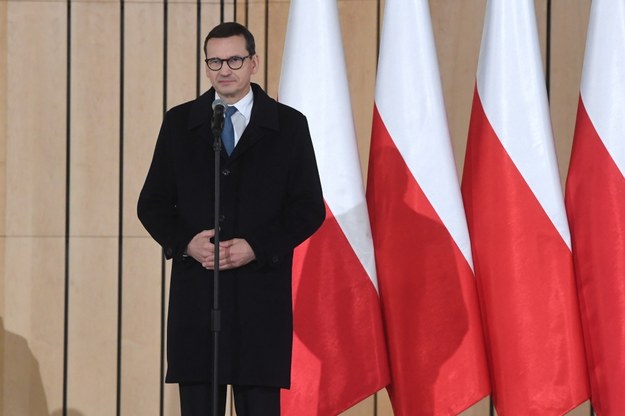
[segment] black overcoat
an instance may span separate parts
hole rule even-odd
[[[250,121],[231,156],[221,150],[221,175],[220,236],[222,241],[237,238],[244,238],[254,250],[256,259],[242,268],[220,271],[220,299],[221,319],[219,380],[224,384],[289,387],[292,343],[292,312],[291,271],[293,250],[319,227],[326,215],[315,157],[306,118],[299,112],[270,98],[258,85],[252,84],[254,100]],[[214,229],[214,152],[210,123],[215,92],[211,89],[197,99],[171,109],[164,118],[149,171],[138,201],[138,216],[149,233],[163,248],[166,258],[173,258],[169,303],[167,356],[168,360],[167,382],[210,382],[212,378],[212,344],[210,320],[213,297],[213,272],[205,269],[194,258],[182,256],[187,244],[199,231]]]

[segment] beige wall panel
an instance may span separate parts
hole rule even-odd
[[[118,241],[117,237],[73,237],[70,242],[70,274],[68,349],[68,383],[67,390],[68,406],[88,416],[107,416],[115,414],[116,404],[117,369],[117,273]]]
[[[351,101],[363,177],[366,177],[370,141],[377,67],[377,21],[378,17],[376,0],[370,0],[350,1],[342,0],[338,2],[341,24],[344,52],[348,76]]]
[[[247,13],[246,4],[245,0],[233,0],[235,5],[233,20],[245,25]]]
[[[41,411],[61,406],[62,393],[64,253],[65,193],[65,108],[66,10],[61,3],[37,2],[9,2],[2,6],[2,23],[7,35],[3,40],[3,91],[2,118],[6,117],[2,132],[3,175],[2,188],[2,218],[3,238],[1,280],[3,340],[3,371],[2,408],[7,414],[38,415]],[[38,57],[37,65],[33,65],[34,53]]]
[[[460,416],[490,416],[490,397],[488,397],[483,399],[460,414]]]
[[[137,198],[149,166],[163,111],[163,4],[153,3],[129,3],[125,5],[124,108],[124,231],[123,250],[123,279],[121,381],[121,412],[126,415],[147,416],[159,414],[160,404],[161,297],[161,249],[147,234],[136,215]],[[142,238],[133,238],[140,235],[146,236]]]
[[[119,181],[120,55],[120,6],[118,2],[72,2],[71,82],[71,149],[70,230],[72,237],[70,244],[70,268],[68,364],[68,380],[67,393],[69,406],[87,415],[110,415],[115,413],[116,402],[117,368],[118,222]]]
[[[0,235],[0,312],[0,409],[4,409],[4,397],[5,391],[4,386],[5,382],[4,379],[6,358],[5,359],[6,349],[5,345],[8,334],[5,330],[4,319],[5,310],[4,306],[5,286],[4,284],[5,278],[6,237]]]
[[[164,416],[180,416],[180,406],[178,388],[178,384],[166,384],[164,394],[165,394],[164,405]]]
[[[278,99],[279,82],[281,73],[282,61],[290,5],[288,1],[274,1],[269,3],[269,43],[267,51],[268,55],[266,59],[268,59],[268,84],[266,88],[267,93],[273,98]]]
[[[196,52],[196,4],[188,2],[175,2],[168,5],[167,52],[167,71],[166,75],[167,89],[167,109],[196,98],[196,69],[197,65]],[[155,144],[156,136],[153,142]]]
[[[343,416],[375,416],[375,395],[372,395],[353,406],[344,412],[339,415]],[[377,416],[384,416],[386,415],[380,414]]]
[[[460,414],[462,416],[490,416],[490,398],[488,397],[483,399],[477,403]],[[393,414],[391,403],[386,390],[382,390],[377,393],[377,412],[375,416],[392,416]]]
[[[232,21],[237,21],[237,15],[239,15],[240,13],[239,9],[241,7],[238,5],[236,0],[227,0],[225,3],[224,20],[225,22]]]
[[[6,194],[5,190],[6,176],[6,145],[7,121],[6,106],[7,102],[6,91],[7,84],[6,80],[7,74],[7,37],[8,33],[7,22],[7,2],[0,2],[0,109],[0,328],[0,374],[5,375],[5,340],[7,336],[4,329],[5,297],[5,261],[6,257],[5,248],[5,237],[6,233],[5,220],[5,214]],[[0,409],[4,409],[4,377],[0,381]]]
[[[582,404],[568,413],[567,412],[567,416],[592,416],[591,410],[590,403],[591,402],[587,401]]]
[[[591,409],[589,402],[585,402],[569,412],[568,412],[564,415],[568,416],[592,416]],[[497,413],[495,410],[494,414],[497,415]]]
[[[8,97],[6,93],[7,89],[8,53],[8,17],[7,12],[8,6],[8,2],[0,2],[0,218],[5,218],[6,200],[5,188],[6,170],[6,151],[7,129],[8,120],[7,111]],[[5,221],[0,221],[0,235],[6,235],[6,226]],[[2,279],[0,279],[0,311],[4,310],[2,302]],[[0,263],[0,277],[3,271]],[[4,260],[0,255],[0,261]]]
[[[116,235],[118,223],[119,154],[120,68],[120,5],[116,2],[72,2],[71,83],[71,180],[70,204],[71,208],[70,229],[72,235],[105,236]]]
[[[163,102],[163,5],[156,3],[128,3],[125,10],[125,43],[124,146],[124,235],[147,235],[136,216],[137,197],[148,169],[162,116]],[[160,313],[161,307],[160,248],[150,237],[137,239],[125,238],[123,244],[123,274],[121,408],[122,414],[141,415],[153,415],[158,413],[160,404],[160,354],[161,324]]]
[[[123,214],[124,236],[147,236],[147,233],[139,221],[136,214],[137,199],[149,167],[163,114],[163,4],[152,2],[150,3],[127,3],[125,7],[124,106],[124,201]]]
[[[568,412],[564,415],[568,416],[592,416],[591,411],[590,405],[587,401],[579,406],[569,412]],[[497,415],[497,411],[494,411],[494,414]]]
[[[227,396],[225,414],[226,416],[236,415],[236,411],[234,408],[234,404],[233,400],[234,400],[231,384],[227,388]]]
[[[203,43],[206,36],[210,30],[221,22],[220,19],[221,10],[220,1],[211,0],[213,1],[203,1],[201,5],[201,12],[200,45],[201,53],[199,58],[200,78],[200,94],[202,94],[208,90],[211,86],[210,82],[206,75],[206,66],[204,62],[205,57],[203,49]],[[224,8],[224,15],[225,21],[231,20],[233,13],[233,6],[231,2],[227,2]]]
[[[164,384],[164,416],[180,416],[180,406],[178,388],[178,384]],[[168,298],[170,285],[171,267],[172,266],[171,261],[166,261],[166,296],[167,298],[165,304],[167,314],[168,308]],[[167,368],[167,358],[165,355],[165,372]]]
[[[579,97],[579,92],[585,47],[589,13],[591,0],[574,0],[565,2],[560,1],[553,2],[552,19],[551,79],[550,96],[551,115],[560,172],[563,184],[567,174],[573,137]]]
[[[590,403],[586,402],[576,408],[565,414],[567,416],[592,416],[592,414],[590,408]],[[494,412],[495,416],[497,416],[497,412],[495,410]]]
[[[270,64],[269,60],[266,63],[267,39],[265,35],[266,15],[265,16],[266,10],[265,0],[250,0],[248,7],[249,12],[248,19],[248,29],[251,31],[255,38],[256,44],[256,52],[260,59],[260,67],[258,72],[252,77],[252,81],[258,84],[264,89],[266,89],[265,80],[265,63]],[[269,38],[271,43],[274,39]]]
[[[2,403],[0,414],[11,415],[38,416],[61,407],[62,399],[63,359],[64,238],[34,237],[23,238],[17,237],[10,237],[3,240],[6,258],[12,260],[6,264],[5,285],[6,309],[0,318],[2,351],[1,359],[4,365],[2,376]]]
[[[125,238],[124,243],[123,270],[122,341],[121,414],[137,416],[152,416],[158,414],[160,405],[160,381],[161,299],[160,247],[150,238]]]
[[[438,57],[449,128],[459,177],[462,175],[470,115],[475,85],[477,65],[481,40],[486,0],[466,0],[462,2],[448,1],[430,1],[432,21]]]
[[[66,61],[66,6],[56,2],[10,2],[8,6],[8,80],[6,94],[7,103],[6,182],[6,234],[23,236],[40,235],[63,235],[65,222],[65,167]]]
[[[376,393],[377,405],[377,412],[374,416],[392,416],[393,414],[392,408],[388,394],[387,389],[383,389]]]

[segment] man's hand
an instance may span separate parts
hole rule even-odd
[[[252,249],[244,239],[235,238],[227,241],[220,242],[219,259],[219,266],[220,270],[225,270],[240,267],[249,263],[255,259],[255,255]],[[210,270],[214,269],[215,245],[209,240],[215,235],[214,230],[204,230],[196,235],[189,243],[187,247],[186,253],[197,261],[205,268]]]
[[[205,230],[195,235],[191,241],[187,244],[186,254],[192,257],[206,268],[213,268],[215,248],[215,245],[209,240],[215,235],[214,229],[212,230]]]
[[[226,241],[220,243],[220,269],[230,269],[243,266],[249,263],[255,259],[255,254],[250,245],[243,239],[236,238]],[[221,255],[223,251],[225,255]]]

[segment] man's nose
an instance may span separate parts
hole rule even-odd
[[[222,66],[219,71],[219,74],[222,75],[229,75],[232,71],[232,69],[228,66],[227,62],[223,62]]]

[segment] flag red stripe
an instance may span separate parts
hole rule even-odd
[[[587,398],[587,387],[582,336],[573,271],[572,256],[567,246],[505,150],[488,121],[476,89],[474,96],[462,187],[482,310],[485,320],[495,404],[499,413],[505,415],[559,415],[575,407]]]
[[[458,414],[488,394],[489,390],[487,370],[474,279],[469,265],[421,189],[410,173],[381,119],[375,107],[374,113],[367,196],[375,248],[379,282],[391,364],[392,382],[389,391],[395,415]]]
[[[319,230],[302,246],[297,249],[294,261],[294,332],[297,339],[294,343],[291,390],[282,392],[282,408],[284,414],[311,415],[327,415],[339,413],[384,387],[389,381],[386,352],[381,317],[379,311],[379,298],[374,286],[332,213],[326,204],[327,218]],[[318,394],[312,394],[318,389]]]
[[[625,397],[623,386],[625,375],[625,240],[625,179],[607,150],[588,116],[581,97],[579,102],[575,135],[567,184],[566,201],[571,228],[576,274],[579,291],[589,368],[593,405],[598,415],[625,415]]]

